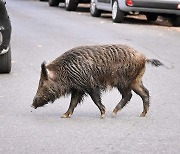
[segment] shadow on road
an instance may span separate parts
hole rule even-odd
[[[79,4],[76,11],[74,12],[83,13],[90,13],[90,9],[89,11],[90,8],[89,5],[85,4]],[[60,5],[59,3],[59,8],[64,9],[64,11],[66,11],[65,6],[64,2],[63,4],[62,2]],[[67,11],[67,13],[70,12],[72,11]]]
[[[120,24],[126,24],[143,25],[154,25],[168,27],[172,27],[172,25],[169,20],[165,18],[159,17],[158,18],[156,21],[147,21],[145,16],[143,15],[136,15],[132,16],[126,16],[123,23]],[[84,14],[88,14],[90,15],[89,5],[85,4],[79,4],[76,11],[75,12]],[[112,20],[111,13],[103,13],[100,18],[106,19],[108,20]],[[64,11],[66,11],[65,8],[64,3],[60,5],[59,8],[64,9]],[[69,11],[66,12],[69,13]]]
[[[160,26],[171,27],[172,25],[168,19],[167,18],[159,17],[158,18],[156,21],[147,21],[145,16],[143,15],[135,15],[133,16],[126,16],[123,23],[128,24],[144,25],[156,25]],[[89,13],[90,15],[89,6],[90,5],[85,5],[81,4],[77,9],[76,12],[85,13]],[[100,18],[111,20],[112,16],[111,18],[111,13],[105,13],[103,14],[102,14]]]
[[[119,23],[122,24],[127,24],[142,25],[156,25],[160,26],[171,27],[172,25],[168,19],[160,17],[155,21],[147,21],[145,16],[141,15],[137,15],[133,16],[126,16],[124,19],[123,23]],[[111,18],[111,13],[106,13],[108,14],[102,14],[101,17],[102,18],[110,20],[109,19],[111,20],[112,16]]]

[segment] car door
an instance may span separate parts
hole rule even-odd
[[[108,11],[111,11],[112,10],[112,6],[111,3],[112,5],[112,0],[97,0],[97,8],[100,9]]]

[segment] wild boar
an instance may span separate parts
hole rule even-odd
[[[149,91],[144,86],[142,81],[142,77],[145,71],[145,64],[150,63],[156,67],[164,65],[158,60],[146,58],[144,55],[138,52],[132,48],[126,45],[96,45],[94,46],[82,46],[74,48],[66,52],[52,62],[48,64],[42,62],[41,69],[41,75],[37,92],[34,98],[32,106],[36,109],[37,107],[41,107],[49,102],[54,102],[58,98],[66,95],[71,94],[71,99],[69,107],[66,113],[64,113],[62,117],[67,118],[71,116],[77,104],[81,102],[84,96],[89,95],[92,99],[99,109],[101,113],[101,117],[104,117],[106,111],[104,106],[101,101],[101,93],[107,89],[107,87],[116,88],[122,94],[122,98],[113,111],[113,114],[116,115],[130,100],[132,96],[132,90],[138,95],[142,98],[143,104],[143,111],[140,116],[144,117],[149,109]]]

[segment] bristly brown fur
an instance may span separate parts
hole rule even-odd
[[[130,83],[134,80],[140,70],[144,68],[145,66],[146,59],[144,55],[137,52],[131,48],[127,46],[117,45],[108,45],[104,46],[83,46],[72,49],[61,56],[47,66],[50,70],[57,67],[61,70],[64,70],[64,74],[63,79],[64,81],[69,81],[69,83],[65,83],[68,87],[69,85],[74,88],[85,91],[91,88],[99,87],[105,90],[107,86],[115,87],[119,86],[124,87],[128,87]],[[63,78],[57,78],[61,80]],[[62,73],[62,71],[59,72]],[[57,72],[58,74],[58,69]]]
[[[101,116],[103,117],[105,113],[105,108],[101,101],[101,91],[105,90],[109,87],[113,87],[117,88],[122,95],[122,99],[115,108],[113,112],[115,114],[126,105],[128,101],[130,101],[132,95],[131,90],[135,91],[143,100],[144,108],[143,113],[140,115],[144,117],[148,110],[149,106],[149,93],[147,89],[143,86],[142,81],[142,77],[145,70],[145,66],[146,62],[151,63],[156,66],[160,66],[162,63],[157,60],[152,60],[148,59],[142,54],[130,47],[125,45],[98,45],[96,46],[82,46],[74,48],[66,52],[62,55],[46,66],[42,67],[42,76],[40,81],[43,80],[43,73],[47,69],[50,75],[46,81],[46,86],[41,85],[38,89],[37,94],[34,100],[33,106],[38,106],[38,100],[42,97],[41,105],[43,100],[43,95],[47,95],[50,98],[56,99],[64,95],[71,93],[71,101],[70,106],[68,110],[64,115],[64,117],[69,117],[72,113],[77,104],[81,102],[84,95],[89,94],[94,102],[97,106],[101,112]]]

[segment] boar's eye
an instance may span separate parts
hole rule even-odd
[[[41,80],[39,82],[39,87],[44,87],[46,82],[47,81],[41,78]]]

